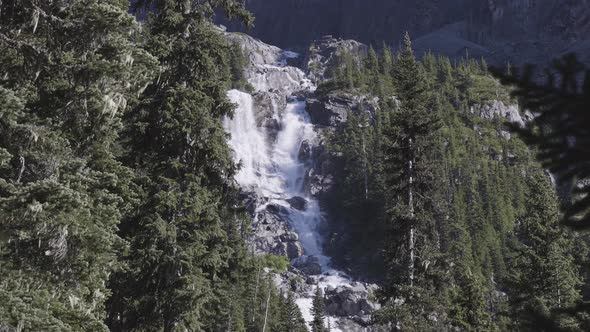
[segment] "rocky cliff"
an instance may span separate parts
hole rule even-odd
[[[466,52],[474,56],[486,56],[491,63],[518,63],[529,62],[545,64],[548,59],[570,52],[580,53],[583,60],[590,62],[590,33],[590,2],[586,0],[402,0],[395,1],[384,0],[249,0],[246,4],[256,17],[255,27],[249,33],[267,42],[286,48],[304,48],[312,41],[326,35],[357,40],[378,46],[385,42],[393,46],[397,46],[404,32],[408,31],[417,42],[416,49],[418,54],[429,50],[455,57],[465,56]],[[238,25],[229,24],[231,30],[244,30]]]

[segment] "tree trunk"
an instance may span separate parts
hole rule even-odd
[[[414,222],[415,212],[414,208],[413,177],[415,160],[413,150],[413,141],[410,137],[409,143],[409,147],[412,157],[408,164],[409,177],[408,194],[408,202],[410,217],[410,223],[411,221],[409,236],[409,253],[410,257],[409,264],[409,274],[410,284],[411,288],[413,285],[415,274],[415,227]]]
[[[267,297],[266,305],[264,322],[262,332],[265,332],[267,321],[269,305],[270,298],[272,285],[269,282],[269,289]]]
[[[260,268],[257,271],[256,281],[255,292],[253,299],[252,314],[252,323],[254,323],[255,322],[256,312],[257,292],[258,293],[259,282]]]

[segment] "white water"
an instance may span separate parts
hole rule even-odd
[[[233,148],[235,160],[242,165],[235,179],[242,188],[255,192],[258,196],[267,198],[268,202],[257,206],[256,212],[262,211],[270,204],[281,205],[288,213],[288,222],[299,236],[299,240],[304,250],[304,257],[317,256],[322,266],[322,274],[319,278],[318,286],[324,288],[350,284],[351,280],[345,274],[330,267],[330,259],[324,255],[322,247],[322,236],[318,230],[323,220],[318,201],[306,193],[304,182],[306,164],[298,160],[299,151],[304,140],[312,141],[316,135],[305,108],[305,101],[290,101],[281,117],[281,127],[275,142],[268,142],[265,130],[256,125],[256,112],[251,95],[237,90],[232,90],[227,93],[230,100],[238,105],[233,118],[224,120],[225,129],[232,135],[229,144]],[[312,293],[296,300],[308,325],[312,318],[311,313]],[[305,198],[307,206],[304,212],[291,207],[286,200],[295,196]],[[268,81],[262,75],[251,82],[258,91],[265,91],[269,89]],[[336,319],[328,317],[331,321],[333,327]],[[309,82],[304,82],[302,88],[308,87]],[[340,331],[333,328],[332,331]]]

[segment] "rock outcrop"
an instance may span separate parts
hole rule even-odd
[[[355,316],[365,318],[370,322],[370,317],[368,317],[371,313],[380,308],[380,306],[372,297],[374,292],[378,287],[375,285],[366,285],[362,283],[351,283],[353,284],[340,286],[336,288],[328,288],[325,292],[326,299],[325,304],[326,312],[330,315],[338,317],[353,317]]]
[[[329,70],[334,68],[341,60],[342,55],[346,53],[353,57],[353,59],[358,65],[366,57],[368,49],[367,46],[354,40],[346,40],[334,38],[330,36],[324,36],[324,37],[313,42],[308,51],[307,60],[307,69],[309,73],[309,76],[313,81],[318,82],[329,78]]]
[[[471,113],[476,114],[487,120],[492,120],[496,117],[507,120],[509,122],[519,126],[524,127],[527,123],[533,119],[533,115],[529,111],[525,111],[523,115],[516,104],[506,105],[501,101],[496,100],[490,103],[481,105],[475,105],[470,108]]]
[[[285,256],[290,259],[294,259],[303,255],[303,249],[300,243],[298,234],[294,232],[284,220],[284,208],[276,205],[268,205],[265,210],[258,212],[252,226],[254,237],[251,241],[250,245],[255,252],[263,254],[272,254],[280,256]]]
[[[307,101],[307,109],[312,121],[316,125],[323,126],[336,127],[346,121],[349,112],[360,114],[361,110],[367,112],[370,119],[378,107],[378,99],[346,92],[333,92],[325,96],[321,96],[317,98],[309,98]]]
[[[245,73],[246,80],[259,92],[270,92],[281,93],[285,98],[301,90],[308,90],[312,87],[311,83],[301,69],[287,65],[293,59],[300,56],[296,53],[282,50],[275,46],[269,45],[257,39],[242,33],[232,32],[223,33],[229,41],[239,46],[248,60],[248,67]]]

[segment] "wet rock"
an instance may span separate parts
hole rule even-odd
[[[252,249],[257,253],[264,254],[272,254],[281,256],[285,256],[291,259],[299,257],[303,254],[303,249],[299,241],[298,235],[290,229],[289,223],[285,220],[286,212],[284,207],[270,203],[265,210],[258,213],[252,225],[253,231],[253,237],[249,244]]]
[[[312,157],[312,145],[309,140],[303,140],[300,147],[298,154],[298,158],[300,162],[305,162],[309,161]]]
[[[256,122],[258,127],[265,128],[270,142],[275,141],[278,134],[281,128],[281,118],[286,108],[287,104],[285,97],[281,93],[273,92],[263,92],[265,91],[253,94],[253,99],[256,111]]]
[[[293,265],[298,269],[304,273],[308,275],[318,275],[322,273],[322,269],[320,261],[318,257],[314,256],[303,256],[293,261]]]
[[[302,245],[298,242],[293,241],[291,242],[287,242],[286,253],[288,258],[291,259],[297,258],[303,255],[303,249]]]
[[[299,240],[299,237],[297,233],[293,232],[289,232],[280,236],[280,237],[283,242],[294,242]]]
[[[353,283],[350,285],[343,285],[331,290],[326,290],[326,312],[330,315],[342,317],[362,317],[370,314],[381,307],[379,304],[371,300],[370,296],[372,289],[367,288],[363,283]]]
[[[311,86],[311,83],[306,81],[305,74],[300,69],[293,67],[284,67],[273,65],[257,65],[246,70],[245,77],[253,86],[258,91],[272,91],[280,93],[285,97],[302,90],[309,90]]]
[[[318,282],[317,278],[316,278],[312,276],[308,276],[306,279],[306,284],[311,285],[317,285],[318,283]]]
[[[300,211],[305,211],[307,207],[307,201],[305,198],[297,196],[295,196],[291,198],[286,200],[290,205],[293,208]]]
[[[287,213],[286,209],[282,206],[274,204],[269,204],[266,209],[266,211],[270,212],[272,214],[278,215],[283,214],[283,215]]]

